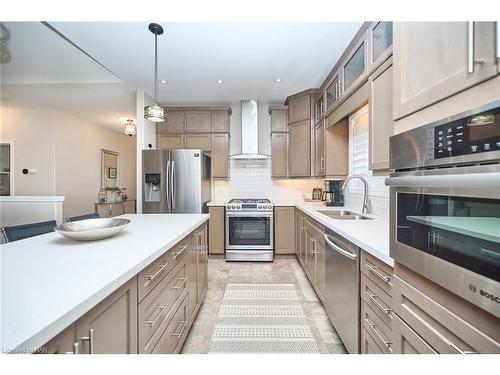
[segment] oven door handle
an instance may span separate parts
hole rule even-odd
[[[496,172],[490,173],[482,173],[460,174],[449,175],[429,176],[410,176],[392,177],[386,178],[385,183],[388,186],[417,187],[458,188],[473,188],[496,187],[500,186],[500,173]]]

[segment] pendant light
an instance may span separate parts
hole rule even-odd
[[[144,109],[144,119],[154,122],[163,122],[167,120],[165,108],[157,104],[157,96],[158,74],[158,68],[157,45],[157,36],[163,34],[164,31],[161,25],[154,23],[150,23],[148,27],[151,32],[155,35],[155,65],[154,88],[154,101],[153,105],[147,106]]]
[[[136,128],[134,124],[132,119],[127,119],[127,124],[125,124],[125,134],[131,136],[135,135],[136,133]]]

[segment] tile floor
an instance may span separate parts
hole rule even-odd
[[[198,354],[207,353],[208,346],[219,308],[224,292],[226,283],[232,282],[236,283],[257,282],[290,282],[296,285],[301,303],[321,353],[346,353],[346,350],[334,328],[328,318],[324,308],[295,257],[279,257],[272,263],[243,263],[227,262],[222,258],[209,258],[208,273],[208,289],[205,300],[200,310],[182,349],[182,353],[191,354]]]

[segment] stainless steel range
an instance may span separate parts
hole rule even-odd
[[[273,233],[274,229],[273,218],[273,204],[267,199],[233,199],[226,204],[226,236],[225,238],[226,260],[231,261],[273,261],[274,257],[274,244]]]

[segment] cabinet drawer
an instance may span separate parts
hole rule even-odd
[[[392,331],[390,327],[386,325],[378,315],[363,301],[361,301],[361,323],[362,325],[372,337],[382,351],[385,353],[391,354],[393,352],[392,345]]]
[[[189,324],[189,317],[187,293],[185,293],[182,301],[163,333],[157,345],[153,348],[152,354],[171,354],[180,352],[184,339],[187,333],[187,328]]]
[[[364,327],[365,326],[361,326],[361,354],[384,354],[384,351],[378,346],[373,338],[368,333]]]
[[[187,254],[190,243],[189,239],[185,239],[165,253],[142,271],[138,275],[138,298],[139,302],[143,300],[165,276],[169,271],[173,269],[176,264]]]
[[[367,305],[371,307],[374,312],[391,328],[392,326],[393,304],[392,297],[390,296],[381,288],[374,282],[365,275],[361,273],[361,298]]]
[[[145,299],[139,306],[139,353],[149,353],[155,345],[170,316],[174,306],[183,292],[187,287],[188,278],[186,258],[179,263]]]
[[[393,268],[366,252],[362,250],[361,257],[361,271],[381,288],[389,295],[392,296],[393,284]]]
[[[394,308],[399,317],[415,331],[435,350],[440,353],[500,353],[500,343],[495,340],[467,322],[437,302],[427,296],[400,278],[396,276],[394,278]]]
[[[394,354],[436,354],[436,351],[429,345],[415,332],[396,315],[395,314],[393,324],[393,338],[394,342],[392,346],[393,348]]]

